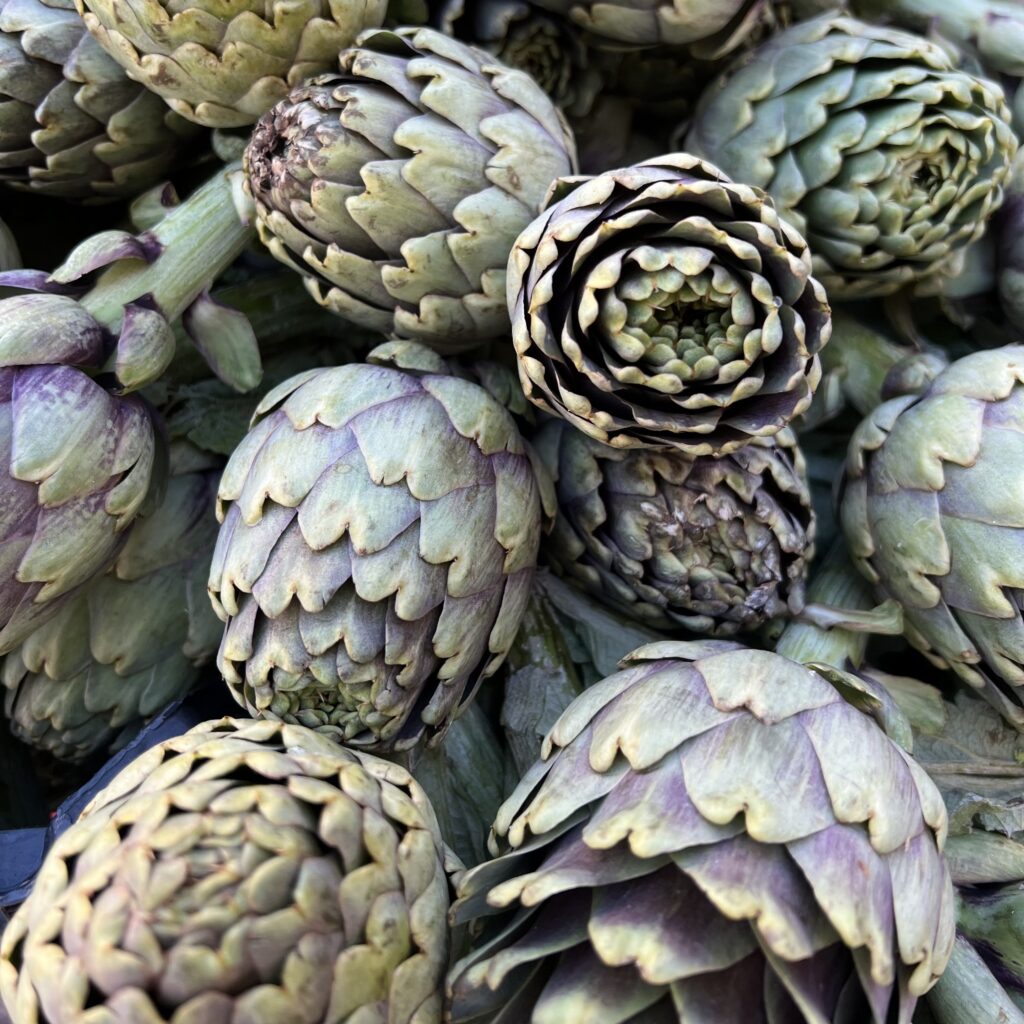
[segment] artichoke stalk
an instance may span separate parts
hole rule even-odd
[[[541,548],[546,560],[574,584],[632,618],[657,629],[684,629],[720,637],[757,629],[770,620],[802,611],[808,566],[813,555],[814,519],[802,454],[790,429],[770,438],[759,438],[729,456],[688,458],[674,451],[612,449],[569,427],[563,420],[547,421],[533,440],[555,484],[559,507],[553,530]]]
[[[536,561],[541,523],[541,496],[529,453],[509,412],[476,383],[439,372],[405,370],[390,365],[353,364],[298,374],[268,394],[257,409],[252,430],[230,459],[219,488],[218,515],[222,522],[208,584],[216,611],[227,624],[217,663],[236,699],[251,713],[314,727],[346,743],[376,750],[404,749],[439,740],[454,717],[504,660],[525,610]]]
[[[18,1024],[75,1019],[119,1020],[142,1024],[178,1021],[246,1021],[255,1024],[316,1024],[323,1021],[388,1021],[394,1024],[440,1024],[443,979],[449,945],[447,869],[459,867],[444,847],[429,800],[406,770],[359,751],[346,750],[305,728],[277,723],[225,719],[205,724],[148,750],[119,773],[51,847],[29,896],[0,938],[0,994]]]
[[[248,188],[255,201],[260,236],[275,257],[304,274],[313,297],[332,311],[356,323],[392,337],[413,338],[445,352],[463,350],[508,333],[505,284],[507,256],[518,233],[535,217],[550,181],[575,169],[575,148],[563,118],[537,84],[522,72],[507,68],[490,55],[429,29],[404,28],[393,32],[367,32],[340,57],[340,75],[325,75],[295,90],[259,122],[244,155]]]
[[[332,67],[339,51],[352,44],[362,30],[382,24],[388,0],[297,0],[293,2],[254,0],[225,4],[210,0],[193,0],[187,8],[167,0],[74,0],[87,28],[107,53],[122,66],[130,77],[163,98],[172,109],[187,119],[216,129],[250,125],[301,82]]]
[[[821,374],[819,352],[831,334],[830,309],[823,289],[811,275],[811,258],[805,242],[778,215],[764,193],[731,181],[714,166],[685,154],[672,154],[588,179],[569,179],[555,184],[548,207],[516,240],[508,265],[508,301],[521,381],[529,399],[602,443],[621,448],[675,448],[686,456],[726,455],[757,438],[773,436],[808,408]]]
[[[163,483],[163,441],[149,405],[132,392],[158,378],[173,357],[175,342],[170,322],[184,314],[196,340],[214,355],[218,345],[240,346],[239,332],[222,330],[239,316],[215,306],[204,291],[252,237],[235,212],[226,174],[220,173],[153,229],[138,236],[116,231],[102,233],[79,246],[52,276],[26,270],[0,273],[0,283],[35,291],[0,300],[0,466],[6,474],[5,510],[0,522],[4,554],[0,562],[0,653],[8,653],[59,610],[75,592],[112,565],[136,516],[158,503]]]
[[[898,601],[904,610],[906,639],[938,667],[949,668],[993,705],[1016,728],[1024,731],[1024,617],[1020,597],[1024,583],[1024,562],[1016,547],[1024,525],[1018,471],[1024,415],[1024,346],[1011,346],[962,357],[940,374],[922,394],[895,398],[878,407],[862,422],[851,438],[841,499],[841,521],[854,562],[879,593]]]
[[[942,973],[954,944],[953,891],[942,853],[947,824],[942,798],[924,771],[859,708],[865,695],[858,680],[834,669],[814,671],[782,656],[721,641],[655,643],[632,653],[619,671],[576,698],[549,733],[539,760],[499,812],[492,833],[493,860],[468,872],[461,881],[452,919],[486,927],[480,944],[454,967],[448,980],[453,1020],[545,1024],[577,1019],[602,1024],[630,1021],[826,1021],[848,1024],[910,1019],[916,1002]]]
[[[135,195],[160,181],[196,148],[201,136],[199,129],[168,109],[159,98],[131,80],[86,31],[71,0],[0,0],[0,180],[16,188],[72,200],[106,200]]]
[[[222,462],[178,441],[171,450],[171,476],[161,505],[149,516],[135,523],[109,571],[89,584],[2,660],[0,681],[7,689],[4,712],[16,737],[63,760],[79,761],[116,741],[121,733],[184,695],[197,683],[200,666],[214,656],[220,639],[220,625],[210,606],[205,589],[216,532],[214,500]]]
[[[912,34],[829,13],[780,32],[747,55],[706,91],[685,141],[685,148],[772,195],[778,210],[806,238],[814,257],[814,270],[832,300],[885,295],[937,275],[956,274],[961,251],[984,233],[987,221],[1000,204],[1018,142],[1010,126],[1010,113],[999,86],[958,69],[944,47]]]

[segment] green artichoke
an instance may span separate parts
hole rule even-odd
[[[619,672],[586,691],[571,704],[548,735],[538,762],[498,813],[492,836],[493,859],[463,876],[453,920],[491,925],[479,947],[459,962],[449,976],[453,1022],[488,1021],[497,1024],[807,1021],[855,1024],[909,1021],[916,1001],[939,977],[954,945],[953,890],[941,852],[948,820],[940,795],[922,769],[863,712],[848,704],[826,678],[781,656],[719,641],[686,644],[659,643],[634,651]]]
[[[689,456],[729,454],[756,438],[773,436],[808,407],[821,372],[818,354],[830,335],[830,310],[823,289],[811,275],[811,258],[803,239],[778,217],[769,200],[759,191],[734,183],[709,164],[685,154],[674,154],[585,180],[568,179],[553,191],[553,204],[518,237],[509,260],[508,297],[521,381],[529,399],[596,439],[617,448],[672,447]]]
[[[759,27],[770,8],[770,0],[534,0],[538,5],[566,16],[600,42],[613,46],[647,47],[662,44],[691,47],[700,56],[720,56],[737,48]]]
[[[141,1023],[230,1021],[266,1024],[314,1024],[325,1021],[440,1024],[444,972],[447,960],[448,860],[431,807],[423,791],[404,769],[367,754],[341,748],[311,731],[293,725],[221,719],[150,749],[125,768],[51,847],[30,895],[0,939],[0,993],[18,1024],[81,1020]]]
[[[706,92],[687,137],[684,148],[716,163],[723,171],[770,192],[780,213],[805,236],[814,255],[814,270],[832,299],[885,295],[927,277],[956,271],[956,256],[983,232],[990,215],[999,207],[1017,141],[1010,127],[1010,113],[999,86],[957,69],[945,48],[918,36],[841,16],[827,15],[788,28],[749,54]]]
[[[67,199],[110,199],[134,195],[163,180],[197,140],[198,129],[168,109],[160,99],[132,81],[86,32],[71,0],[0,0],[0,179],[9,185]]]
[[[5,712],[15,736],[64,760],[79,760],[114,742],[121,731],[185,695],[198,680],[198,667],[214,657],[220,638],[221,628],[204,591],[216,534],[214,503],[221,462],[178,443],[171,451],[171,475],[162,504],[149,516],[136,522],[109,572],[86,586],[3,660],[0,681],[6,688]]]
[[[859,425],[850,442],[841,501],[842,524],[853,561],[879,592],[903,605],[906,638],[938,667],[949,668],[995,706],[1011,724],[1024,731],[1024,559],[1017,541],[1024,543],[1024,465],[1024,346],[1009,346],[962,357],[937,377],[920,395],[895,398],[879,406]]]
[[[551,180],[574,168],[574,146],[565,124],[550,100],[526,74],[509,69],[489,55],[429,29],[401,29],[396,32],[368,32],[340,58],[341,75],[325,76],[297,89],[260,121],[246,150],[247,186],[255,201],[261,238],[276,258],[302,272],[314,297],[334,312],[380,333],[420,340],[442,350],[455,351],[507,333],[508,315],[505,300],[506,261],[514,239],[536,214]]]
[[[344,742],[376,750],[403,749],[437,738],[505,658],[524,612],[536,563],[541,521],[540,490],[525,446],[510,414],[479,385],[446,374],[405,372],[388,366],[354,364],[297,375],[269,393],[258,408],[253,429],[232,456],[220,485],[218,514],[222,522],[208,583],[216,611],[227,624],[217,663],[235,698],[251,713],[317,728]]]
[[[561,421],[548,421],[533,440],[556,485],[559,515],[542,549],[547,561],[579,587],[640,622],[661,629],[685,628],[703,634],[725,636],[758,628],[769,620],[801,611],[808,568],[813,553],[814,519],[802,455],[789,429],[770,439],[758,439],[728,456],[688,458],[675,452],[613,449],[581,434]]]
[[[361,30],[382,24],[388,0],[245,0],[228,4],[212,0],[191,0],[187,6],[168,0],[74,0],[90,33],[135,81],[162,97],[174,111],[191,121],[218,129],[252,124],[300,82],[332,68],[339,52],[353,42]]]

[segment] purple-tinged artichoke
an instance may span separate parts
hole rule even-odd
[[[341,54],[339,75],[326,75],[298,88],[260,120],[245,153],[246,184],[255,201],[260,236],[275,257],[304,274],[312,295],[330,310],[365,327],[396,337],[416,339],[444,351],[456,351],[507,334],[506,262],[516,236],[537,214],[551,180],[574,170],[576,153],[568,129],[552,102],[527,74],[508,68],[490,55],[429,29],[363,33],[356,47]]]
[[[862,1024],[910,1020],[916,1002],[942,973],[954,943],[953,891],[942,851],[948,819],[938,790],[913,759],[822,675],[783,657],[723,642],[659,643],[632,652],[620,671],[577,697],[547,735],[540,759],[498,813],[490,841],[495,859],[465,874],[452,919],[485,927],[482,941],[450,972],[451,1021],[505,1024],[741,1022],[752,1024],[804,1021]]]
[[[949,668],[996,707],[1011,724],[1024,731],[1024,384],[1024,345],[969,354],[953,363],[920,394],[890,399],[867,416],[850,439],[840,516],[852,559],[878,591],[903,606],[906,638],[938,667]]]
[[[153,715],[195,686],[201,665],[213,658],[220,639],[220,624],[212,610],[205,589],[217,528],[213,505],[222,462],[178,443],[171,450],[171,475],[161,504],[149,515],[134,522],[110,570],[79,591],[51,618],[2,660],[0,683],[7,691],[3,710],[14,734],[32,746],[67,761],[80,760],[116,741],[123,730]]]
[[[208,583],[216,611],[227,624],[217,662],[236,699],[252,713],[316,728],[347,743],[375,750],[404,749],[437,739],[480,685],[504,660],[526,607],[542,529],[540,491],[527,449],[509,412],[477,384],[444,374],[407,372],[387,366],[352,364],[295,376],[267,395],[257,410],[254,426],[228,463],[219,491],[220,532]]]
[[[689,456],[729,454],[756,438],[774,436],[808,407],[821,372],[818,354],[831,333],[830,310],[824,291],[811,275],[811,258],[803,239],[780,218],[763,192],[733,182],[709,164],[685,154],[673,154],[584,180],[569,179],[554,188],[551,205],[518,237],[509,260],[508,297],[521,380],[527,397],[597,440],[619,448],[674,448]]]
[[[548,421],[533,440],[555,484],[559,509],[552,532],[541,547],[546,560],[577,586],[634,619],[658,629],[684,629],[721,637],[755,629],[773,619],[802,611],[808,567],[813,554],[814,520],[802,456],[790,429],[753,442],[727,456],[690,458],[673,451],[612,449],[574,430],[562,421]]]

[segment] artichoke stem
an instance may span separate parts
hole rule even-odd
[[[241,253],[254,238],[254,229],[240,220],[232,195],[230,176],[240,168],[238,164],[226,166],[215,174],[187,200],[170,212],[149,234],[162,247],[159,256],[149,265],[138,260],[120,260],[103,273],[81,303],[95,318],[110,330],[117,331],[120,327],[124,306],[147,294],[153,297],[168,320],[174,322]]]
[[[824,663],[840,669],[860,666],[864,658],[869,632],[862,628],[851,628],[858,613],[871,609],[873,602],[869,586],[850,564],[842,541],[834,543],[814,573],[807,594],[811,615],[789,622],[777,643],[775,652],[800,663]],[[833,613],[834,627],[829,629],[823,624],[829,612]],[[848,610],[854,614],[846,617],[843,610]]]
[[[1024,1024],[1024,1016],[967,939],[958,936],[949,962],[944,973],[927,997],[928,1004],[938,1024],[990,1024],[997,1021],[1001,1024]]]

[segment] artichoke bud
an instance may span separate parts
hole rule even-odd
[[[156,306],[148,294],[125,306],[121,330],[115,351],[114,371],[122,393],[127,393],[149,385],[160,377],[172,361],[176,347],[174,331],[164,315]]]

